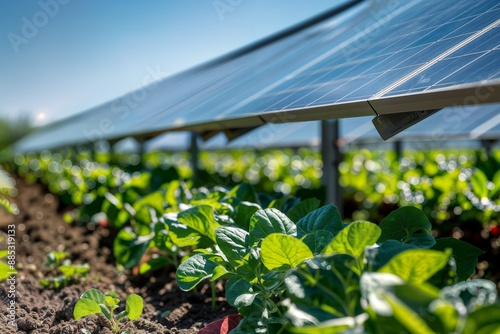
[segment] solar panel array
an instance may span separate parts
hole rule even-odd
[[[150,138],[165,131],[180,130],[195,130],[208,133],[227,129],[256,127],[268,122],[281,123],[332,118],[353,117],[445,107],[450,105],[472,103],[464,98],[464,94],[472,94],[473,103],[500,102],[500,3],[496,0],[446,0],[438,1],[366,1],[342,13],[278,40],[236,57],[228,57],[190,70],[143,88],[28,136],[15,147],[20,151],[38,150],[104,139],[114,140],[132,135]]]

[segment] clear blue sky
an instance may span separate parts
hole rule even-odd
[[[154,73],[159,77],[167,76],[238,48],[324,11],[343,1],[319,0],[154,0],[147,1],[99,0],[45,0],[35,1],[5,0],[0,2],[0,115],[15,116],[22,112],[32,114],[36,124],[42,124],[80,112],[137,88]]]

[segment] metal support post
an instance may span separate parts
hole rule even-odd
[[[343,215],[343,208],[342,189],[339,182],[340,178],[339,166],[343,159],[342,154],[338,145],[339,135],[339,120],[327,120],[321,122],[322,146],[323,172],[323,183],[326,188],[326,202],[331,203],[337,207],[342,217]]]

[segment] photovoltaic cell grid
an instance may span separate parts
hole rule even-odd
[[[263,111],[283,110],[369,99],[377,97],[398,95],[467,83],[500,78],[500,32],[499,28],[500,12],[500,4],[496,1],[410,1],[395,9],[385,25],[377,25],[378,20],[366,22],[365,29],[356,34],[351,43],[293,76],[256,99],[253,103],[243,107],[234,112],[253,111],[253,106],[261,107],[267,105]],[[465,45],[427,67],[425,66],[473,35],[477,35]],[[413,73],[413,75],[389,91],[384,92],[385,88]],[[334,39],[327,39],[322,42],[337,45]],[[421,72],[416,71],[425,67]]]
[[[55,124],[28,137],[16,146],[21,150],[50,148],[104,139],[117,139],[132,135],[151,137],[164,131],[202,128],[213,130],[238,127],[255,127],[264,124],[265,115],[278,111],[300,110],[306,117],[312,107],[334,105],[346,102],[366,101],[418,92],[424,92],[439,88],[500,78],[500,27],[500,5],[497,0],[427,1],[421,0],[401,1],[367,1],[343,13],[277,41],[237,57],[204,65],[174,76],[92,109],[79,116]],[[297,119],[290,113],[274,122],[292,122]]]

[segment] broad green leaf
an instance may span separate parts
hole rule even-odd
[[[405,243],[409,245],[415,246],[417,248],[430,248],[436,244],[436,239],[426,231],[421,231],[423,232],[416,233],[411,236]]]
[[[443,251],[448,248],[451,248],[453,252],[452,256],[455,260],[456,264],[456,270],[459,280],[467,280],[473,272],[478,262],[478,256],[484,253],[483,251],[474,246],[470,244],[454,238],[448,237],[450,238],[440,238],[436,240],[436,244],[431,248],[433,249]]]
[[[212,207],[207,205],[201,205],[199,206],[193,207],[179,213],[177,218],[179,222],[180,222],[203,235],[208,237],[211,241],[215,242],[215,228],[220,226],[216,221],[214,216],[214,212]]]
[[[0,258],[3,258],[7,256],[8,254],[8,250],[0,250]]]
[[[94,300],[88,299],[80,299],[75,305],[73,314],[75,319],[78,320],[84,317],[95,314],[101,314],[102,312],[100,307],[98,303],[97,304]]]
[[[84,334],[93,334],[91,332],[86,329],[80,329],[81,333]]]
[[[140,260],[146,251],[154,235],[139,236],[130,229],[128,228],[124,228],[119,231],[117,236],[114,241],[114,245],[113,250],[117,263],[121,264],[126,268],[131,268],[138,264]]]
[[[258,204],[244,201],[239,202],[235,207],[236,211],[236,217],[234,218],[237,225],[248,231],[251,218],[255,213],[257,211],[262,209]]]
[[[311,198],[304,200],[299,203],[289,210],[286,214],[292,221],[297,222],[308,214],[318,209],[321,203],[322,202],[315,198]]]
[[[482,170],[478,169],[475,169],[470,179],[471,185],[472,183],[474,193],[480,198],[489,196],[488,195],[488,191],[487,185],[488,181],[487,177]]]
[[[246,243],[248,236],[248,232],[240,228],[227,226],[223,226],[215,230],[217,244],[226,257],[234,264],[238,261],[242,259],[247,253],[247,247]]]
[[[292,236],[278,233],[269,234],[262,242],[261,249],[261,258],[264,265],[270,270],[287,270],[295,267],[307,259],[314,257],[309,247],[300,240]]]
[[[273,233],[278,233],[295,236],[296,234],[296,226],[287,216],[278,210],[273,209],[258,210],[252,217],[250,221],[250,232],[249,237],[250,245],[253,245]]]
[[[382,243],[379,247],[371,249],[369,253],[373,253],[373,257],[367,255],[368,263],[372,265],[371,270],[377,270],[387,263],[391,258],[400,253],[407,250],[416,248],[415,246],[400,242],[400,241],[390,239]]]
[[[395,296],[391,294],[386,294],[385,298],[388,303],[392,308],[393,312],[393,317],[399,322],[407,329],[409,333],[428,334],[433,334],[435,333],[420,316],[409,307],[403,303],[399,300]]]
[[[90,289],[86,291],[81,295],[80,299],[88,299],[93,301],[97,303],[98,304],[104,304],[105,302],[105,296],[100,290],[96,289]]]
[[[380,227],[372,223],[364,221],[356,221],[350,224],[337,234],[326,248],[321,252],[324,254],[337,254],[341,253],[351,255],[358,259],[364,252],[365,247],[372,245],[377,241],[381,233]]]
[[[339,212],[336,207],[330,204],[331,205],[324,206],[311,212],[297,222],[297,237],[301,238],[305,235],[309,233],[321,230],[325,230],[330,232],[335,236],[339,231],[343,229],[343,225],[341,217]]]
[[[239,308],[252,305],[257,294],[253,289],[252,285],[247,281],[243,279],[237,280],[230,280],[226,286],[226,297],[229,304],[237,308]]]
[[[403,242],[407,242],[414,233],[421,230],[428,231],[431,229],[431,224],[425,214],[420,210],[411,206],[403,207],[391,212],[385,219],[383,219],[379,226],[382,231],[381,235],[378,241],[380,243],[392,239]]]
[[[447,303],[442,301],[437,301],[433,304],[431,304],[430,310],[432,314],[436,316],[441,320],[442,327],[442,332],[447,333],[453,333],[453,332],[457,325],[459,317],[458,313],[455,307],[453,307],[451,303]]]
[[[319,230],[312,233],[306,234],[302,240],[311,250],[314,254],[318,254],[328,245],[329,245],[333,238],[333,234],[328,231],[324,230]]]
[[[246,183],[241,183],[230,190],[226,195],[228,197],[236,197],[241,200],[254,203],[258,203],[258,200],[257,195],[254,189],[250,184]]]
[[[5,263],[1,262],[0,263],[0,281],[4,280],[10,277],[10,273],[11,271],[10,266]]]
[[[154,192],[149,194],[143,197],[139,200],[135,202],[133,206],[136,212],[138,212],[141,208],[149,206],[159,213],[162,214],[164,210],[164,197],[160,191],[156,191]]]
[[[434,250],[420,249],[411,249],[398,254],[391,259],[388,263],[378,270],[379,272],[395,274],[407,282],[418,284],[426,281],[446,265],[450,256],[446,253]]]
[[[142,315],[143,309],[143,298],[136,294],[132,294],[130,295],[129,295],[126,301],[126,307],[127,317],[131,320],[136,320]]]
[[[500,326],[500,304],[496,304],[490,305],[476,310],[469,314],[464,327],[463,334],[486,334],[497,333]],[[495,331],[490,331],[493,329]]]
[[[176,277],[178,285],[182,290],[187,291],[191,290],[199,283],[206,278],[210,278],[214,270],[217,266],[217,264],[207,259],[209,255],[203,254],[196,254],[180,264],[176,271]]]
[[[213,273],[211,279],[213,281],[215,281],[225,277],[231,274],[223,265],[218,265],[218,266],[214,268]]]
[[[164,257],[154,257],[143,263],[142,262],[139,269],[139,273],[142,274],[146,273],[152,270],[158,269],[166,266],[172,263],[172,260]]]

